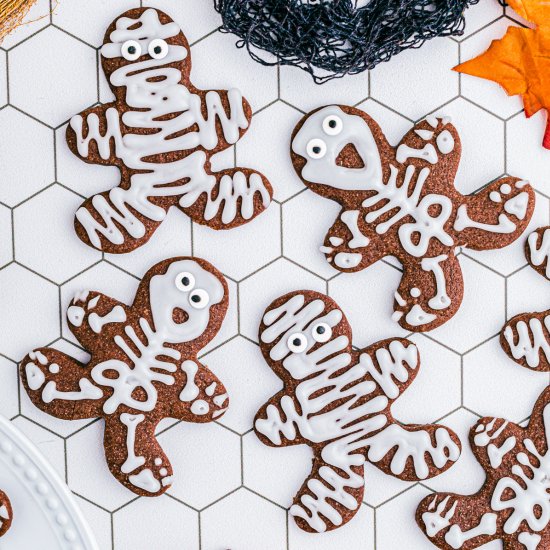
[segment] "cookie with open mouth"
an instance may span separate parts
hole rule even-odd
[[[220,329],[228,307],[228,287],[223,275],[205,260],[188,257],[167,259],[155,265],[144,275],[131,307],[99,292],[80,292],[67,309],[68,326],[81,344],[91,355],[90,361],[84,364],[53,348],[39,348],[28,354],[21,363],[20,372],[24,387],[35,405],[55,417],[68,420],[102,417],[105,421],[104,447],[109,468],[118,481],[137,494],[145,496],[159,496],[170,487],[173,471],[169,461],[155,437],[155,427],[164,418],[174,418],[190,422],[209,422],[222,417],[228,405],[228,397],[222,382],[206,367],[198,361],[197,354],[210,342]]]

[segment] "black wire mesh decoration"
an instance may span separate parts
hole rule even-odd
[[[356,74],[375,67],[380,62],[387,61],[394,55],[408,48],[418,48],[427,40],[438,36],[461,35],[464,29],[464,11],[470,4],[475,4],[480,0],[362,0],[362,5],[357,5],[357,0],[214,0],[216,10],[221,14],[223,21],[222,32],[235,33],[240,39],[236,45],[241,48],[246,47],[252,58],[264,65],[282,64],[296,66],[310,73],[317,84],[336,78]]]

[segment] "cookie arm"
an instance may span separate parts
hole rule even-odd
[[[171,399],[170,410],[167,416],[189,422],[205,423],[221,418],[229,406],[229,399],[226,389],[216,375],[196,360],[183,360],[178,372],[174,374],[176,381],[174,385],[176,392]]]
[[[193,182],[184,187],[179,203],[180,209],[193,219],[197,223],[208,226],[214,229],[227,229],[245,224],[264,211],[272,201],[273,190],[267,178],[259,172],[246,168],[235,168],[213,173],[213,186],[193,186]]]
[[[95,418],[102,415],[102,407],[106,397],[102,389],[96,386],[89,376],[90,370],[83,364],[63,353],[51,348],[40,348],[28,354],[21,363],[20,368],[21,379],[24,387],[33,403],[43,411],[55,417],[68,420]]]
[[[463,280],[461,267],[453,251],[449,249],[448,253],[422,258],[408,258],[404,265],[403,276],[394,297],[394,313],[391,318],[407,331],[423,332],[432,330],[444,323],[456,313],[460,306],[463,298]]]
[[[335,529],[351,520],[359,509],[363,498],[364,486],[364,466],[360,464],[354,465],[349,464],[332,465],[324,460],[319,452],[313,458],[312,471],[299,490],[289,511],[300,528],[311,533],[330,531]],[[331,445],[338,445],[337,441]]]
[[[320,249],[330,264],[336,269],[343,272],[355,272],[365,269],[390,253],[387,247],[385,239],[370,228],[364,218],[362,210],[352,210],[344,208],[340,213],[337,219],[326,235],[324,243]]]
[[[534,211],[535,195],[531,186],[525,182],[511,177],[506,177],[494,182],[475,195],[464,197],[464,202],[458,207],[453,227],[457,236],[458,244],[476,250],[486,250],[502,248],[509,245],[519,238],[528,225]]]
[[[424,425],[403,425],[394,421],[365,441],[366,458],[383,472],[405,481],[418,481],[431,478],[442,473],[452,466],[459,458],[461,451],[461,444],[457,435],[451,430],[444,426],[432,424]]]
[[[426,496],[419,505],[416,512],[416,521],[418,525],[432,543],[442,550],[454,550],[458,549],[471,550],[489,542],[502,537],[502,531],[498,524],[498,515],[491,510],[490,503],[490,496],[477,494],[470,496],[458,495],[454,493],[437,493]]]
[[[105,454],[109,468],[114,477],[131,491],[142,496],[158,496],[165,492],[171,485],[172,467],[166,455],[155,437],[155,429],[158,421],[154,421],[142,414],[117,413],[106,418],[104,441]]]
[[[66,312],[68,324],[70,329],[84,348],[92,350],[98,341],[105,341],[121,331],[121,327],[127,322],[130,308],[117,300],[98,292],[81,292],[73,299]]]
[[[117,165],[116,148],[116,141],[122,137],[120,125],[120,116],[113,103],[99,105],[88,109],[79,114],[72,117],[66,131],[66,141],[71,151],[85,162],[102,165]]]

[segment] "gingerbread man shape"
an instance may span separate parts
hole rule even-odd
[[[13,518],[13,514],[12,507],[10,501],[8,497],[4,492],[0,490],[0,537],[4,536],[10,528],[12,523]]]
[[[502,347],[509,357],[522,366],[537,371],[546,372],[550,371],[550,310],[518,314],[509,320],[501,331],[500,340]],[[550,280],[550,226],[539,228],[531,233],[525,242],[525,253],[530,266],[547,279]]]
[[[221,273],[203,259],[181,257],[163,261],[152,267],[142,279],[131,307],[98,292],[83,292],[74,299],[67,312],[68,323],[72,332],[92,356],[86,365],[52,348],[40,348],[26,356],[19,368],[23,384],[33,403],[42,410],[58,418],[69,420],[101,417],[105,419],[104,447],[109,468],[118,481],[137,494],[147,496],[158,496],[167,490],[171,484],[172,466],[155,437],[155,428],[162,418],[174,418],[190,422],[209,422],[222,416],[228,405],[228,398],[224,387],[218,378],[197,360],[197,353],[218,333],[228,306],[228,286]]]
[[[508,177],[493,183],[475,195],[465,197],[454,188],[454,180],[461,156],[461,146],[458,133],[448,118],[429,117],[414,126],[395,148],[390,145],[376,122],[364,112],[352,107],[332,105],[321,108],[307,115],[299,122],[292,136],[291,153],[293,164],[302,181],[313,191],[340,204],[343,208],[320,248],[332,266],[343,272],[355,272],[366,268],[389,254],[395,256],[403,263],[403,276],[395,296],[393,317],[405,330],[421,332],[434,329],[449,320],[457,311],[463,298],[463,282],[461,269],[455,254],[456,247],[462,246],[477,250],[497,249],[508,245],[518,238],[528,224],[533,212],[535,196],[531,187],[523,181]]]
[[[227,229],[246,223],[265,209],[271,201],[272,189],[266,178],[258,172],[245,168],[228,169],[212,173],[210,163],[212,156],[236,143],[248,129],[252,114],[250,107],[238,89],[202,91],[190,83],[191,54],[188,42],[176,23],[160,10],[139,7],[122,14],[107,29],[101,53],[102,67],[115,97],[113,102],[88,109],[72,118],[67,129],[67,142],[72,152],[88,163],[117,166],[121,173],[120,186],[87,199],[75,214],[75,229],[80,238],[90,246],[112,253],[129,252],[145,243],[164,219],[172,206],[178,207],[196,222],[217,229]]]
[[[365,461],[369,461],[385,473],[407,481],[425,480],[445,471],[459,458],[461,447],[460,440],[451,430],[439,425],[408,425],[397,422],[390,413],[392,404],[414,380],[419,368],[419,354],[415,344],[405,339],[390,339],[378,342],[360,351],[353,350],[349,323],[336,303],[326,296],[312,291],[299,291],[284,296],[274,301],[266,310],[259,331],[260,348],[268,364],[284,383],[284,388],[263,405],[256,415],[254,426],[257,435],[264,444],[274,446],[305,444],[311,447],[313,454],[312,472],[298,492],[290,509],[299,527],[311,533],[333,530],[348,522],[358,510],[363,498]]]
[[[470,431],[470,444],[476,457],[486,472],[486,481],[477,494],[464,496],[453,493],[438,493],[425,497],[417,509],[416,519],[419,526],[437,547],[445,550],[458,549],[470,550],[496,539],[502,539],[505,550],[542,550],[550,547],[550,454],[549,450],[550,432],[550,388],[546,388],[535,404],[528,427],[524,428],[500,418],[482,418]]]

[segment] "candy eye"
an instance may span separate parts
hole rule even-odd
[[[323,130],[327,135],[334,136],[340,134],[343,128],[343,124],[342,120],[338,117],[333,115],[334,116],[329,116],[324,119],[322,124]]]
[[[328,324],[324,323],[319,323],[314,326],[312,332],[312,336],[315,341],[321,343],[327,342],[331,338],[332,334],[332,329]]]
[[[308,156],[313,159],[320,159],[325,156],[327,149],[326,144],[323,140],[319,139],[313,139],[308,142],[306,150]]]
[[[300,353],[306,350],[308,344],[307,339],[305,335],[301,333],[294,333],[289,337],[287,341],[287,345],[290,351],[294,353]]]
[[[209,295],[205,290],[201,289],[196,289],[190,294],[189,301],[191,306],[196,309],[204,309],[208,305],[209,301]]]
[[[148,52],[151,57],[155,59],[161,59],[165,58],[168,53],[168,44],[164,40],[160,39],[155,39],[150,42],[148,48]]]
[[[132,40],[128,40],[122,45],[121,52],[123,57],[127,60],[132,61],[136,60],[140,57],[142,52],[141,49],[141,45],[136,41]]]
[[[187,272],[181,272],[176,276],[175,283],[177,288],[183,292],[187,292],[193,289],[195,285],[195,278],[191,273]]]

